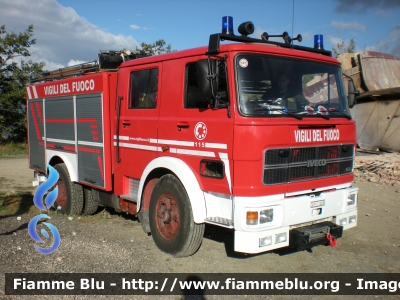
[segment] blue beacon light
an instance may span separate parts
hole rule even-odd
[[[233,17],[229,16],[226,16],[222,17],[222,33],[225,34],[234,34],[233,31]]]
[[[315,35],[314,36],[314,48],[317,49],[324,49],[323,42],[323,35],[319,34]]]

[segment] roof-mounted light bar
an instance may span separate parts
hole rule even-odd
[[[271,44],[286,48],[291,48],[311,52],[322,54],[327,56],[331,56],[331,51],[324,50],[322,42],[323,39],[322,35],[318,35],[318,38],[321,43],[313,47],[315,48],[293,45],[293,41],[297,40],[298,42],[302,42],[302,37],[299,33],[295,38],[291,38],[287,32],[285,32],[281,35],[269,35],[265,32],[261,35],[261,39],[258,39],[247,37],[254,32],[254,24],[250,21],[242,23],[238,28],[238,32],[242,35],[241,36],[237,36],[233,34],[233,18],[228,16],[222,17],[222,33],[212,34],[209,39],[209,45],[208,49],[207,54],[219,54],[220,41],[226,40],[238,42],[249,43],[260,43]],[[283,37],[284,43],[277,42],[273,41],[269,41],[269,37]]]

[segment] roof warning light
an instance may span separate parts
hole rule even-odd
[[[222,34],[234,34],[233,29],[233,17],[229,16],[225,16],[223,17],[222,18]]]
[[[317,49],[324,49],[323,42],[323,35],[319,34],[315,35],[314,36],[314,48]]]

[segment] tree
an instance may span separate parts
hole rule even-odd
[[[30,56],[29,50],[30,46],[36,43],[36,39],[30,39],[33,35],[33,25],[29,25],[28,29],[21,33],[8,32],[5,25],[0,26],[0,141],[3,140],[3,131],[8,133],[7,141],[21,142],[26,139],[26,101],[25,97],[26,91],[26,87],[29,82],[30,78],[39,76],[42,72],[45,64],[42,62],[38,63],[31,60],[25,63],[21,58]]]
[[[337,43],[337,45],[332,48],[334,54],[337,56],[340,54],[345,53],[355,53],[356,46],[354,37],[353,36],[350,40],[349,44],[347,46],[347,44],[343,39],[341,42]]]
[[[156,55],[165,53],[169,53],[177,50],[172,50],[171,44],[166,44],[165,40],[161,39],[158,40],[152,44],[148,44],[144,42],[142,42],[140,46],[141,46],[142,50],[150,54],[151,55]]]

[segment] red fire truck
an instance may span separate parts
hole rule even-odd
[[[270,41],[267,32],[259,39],[248,37],[254,30],[252,22],[239,25],[240,36],[227,31],[210,36],[209,46],[153,56],[148,56],[128,51],[101,51],[98,61],[46,73],[27,88],[27,100],[29,151],[29,167],[35,171],[37,183],[42,182],[49,164],[60,174],[56,209],[66,214],[93,214],[101,204],[137,216],[145,232],[150,233],[160,251],[176,257],[193,255],[200,247],[206,223],[234,231],[234,251],[248,253],[258,253],[288,246],[303,249],[320,244],[334,244],[344,231],[357,225],[357,187],[352,186],[356,138],[355,123],[351,118],[339,62],[317,44],[314,48],[295,45],[286,32],[282,36],[284,43]],[[354,97],[354,84],[349,82],[349,98]],[[237,42],[220,44],[222,40]]]

